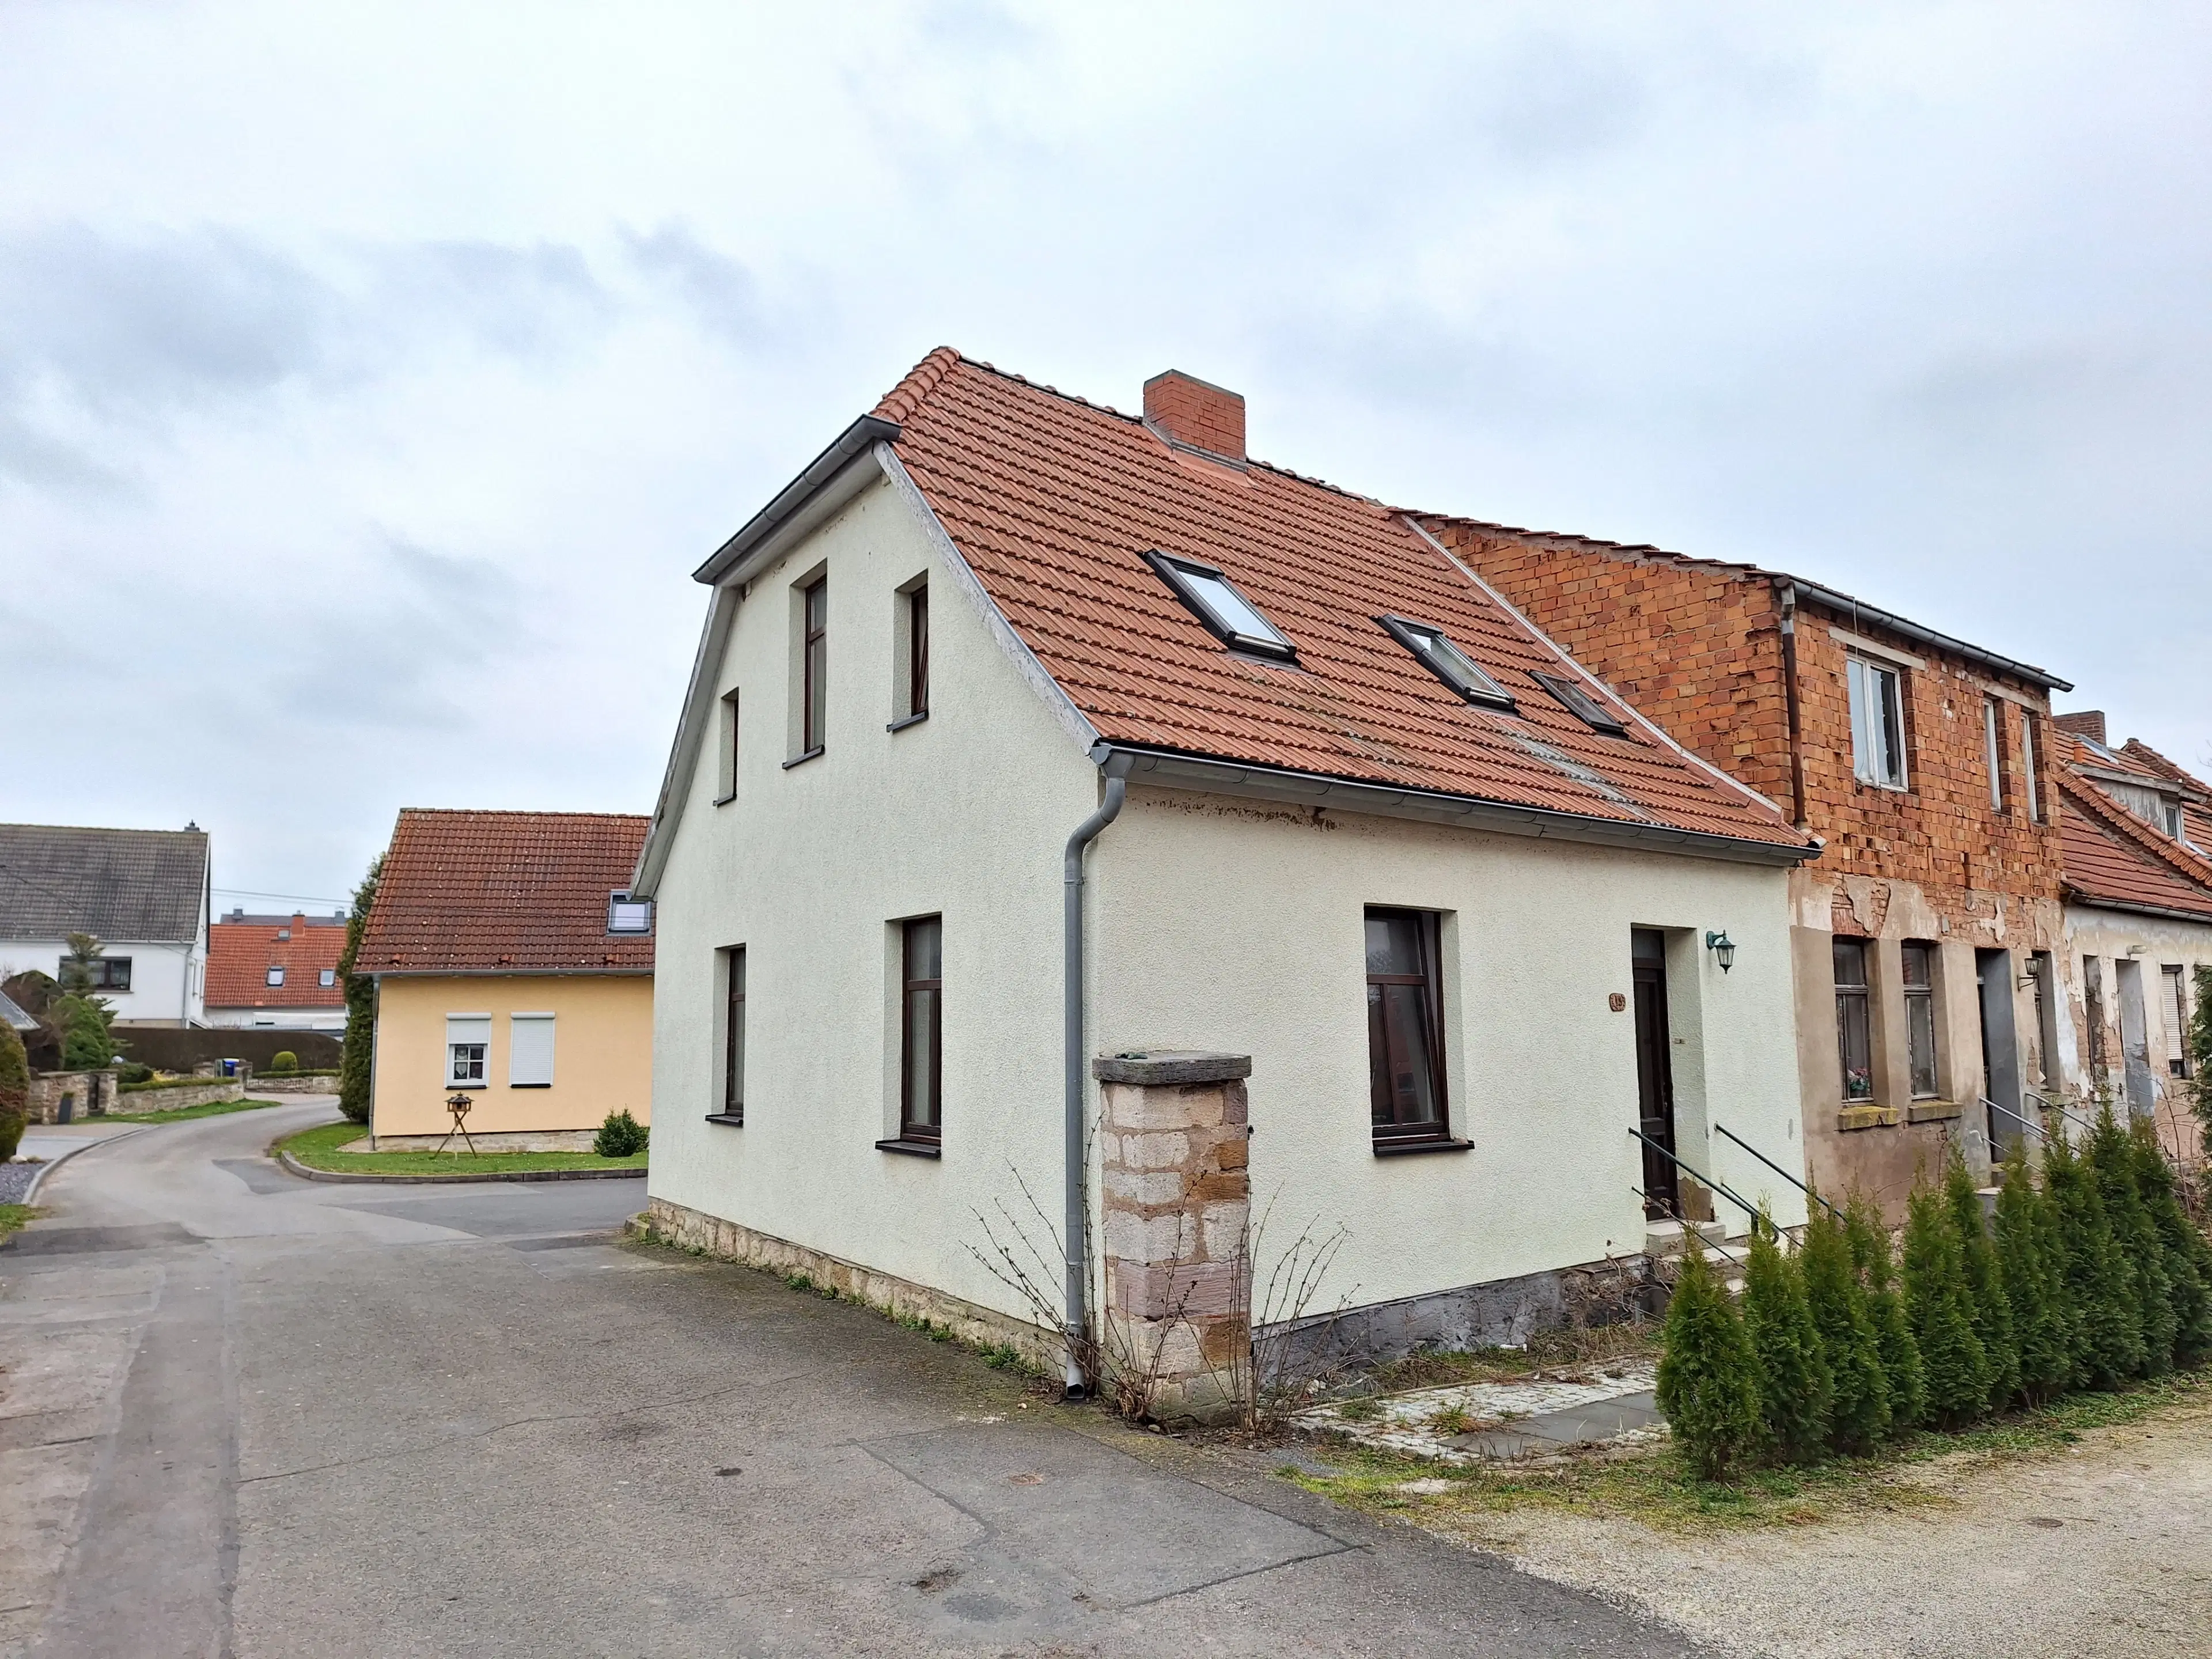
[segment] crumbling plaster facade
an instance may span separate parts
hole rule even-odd
[[[1826,843],[1822,857],[1789,875],[1799,1070],[1808,1170],[1826,1189],[1864,1187],[1897,1214],[1918,1170],[1936,1164],[1953,1139],[1985,1171],[1993,1120],[2003,1145],[2021,1132],[1978,1103],[1995,1088],[2012,1107],[2046,1081],[2046,1048],[2056,1052],[2051,1086],[2074,1073],[2075,1024],[2039,1010],[2034,970],[2049,973],[2052,1003],[2080,1004],[2066,933],[2046,683],[1889,629],[1880,617],[1811,602],[1787,576],[1639,548],[1437,518],[1425,525],[1457,558],[1688,750],[1764,794]],[[1903,787],[1878,787],[1855,775],[1846,665],[1855,655],[1899,674],[1906,762]],[[1869,939],[1874,1085],[1871,1101],[1846,1102],[1838,1051],[1833,943],[1839,935]],[[1914,1100],[1906,1042],[1901,947],[1910,940],[1932,945],[1939,1086],[1935,1098]],[[2009,975],[2010,1051],[1984,1067],[1979,980]],[[1985,709],[1997,713],[1999,804],[1993,802]]]

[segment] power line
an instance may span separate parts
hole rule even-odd
[[[344,900],[293,894],[263,892],[249,890],[216,888],[212,891],[222,896],[251,897],[270,899],[283,899],[317,904],[327,904],[343,909],[348,902]]]

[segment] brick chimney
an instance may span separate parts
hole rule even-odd
[[[1168,370],[1144,383],[1144,417],[1147,425],[1166,441],[1243,465],[1246,462],[1244,400],[1242,396],[1179,371]]]
[[[2106,714],[2100,709],[2053,714],[2052,724],[2060,730],[2085,738],[2101,747],[2108,746]]]

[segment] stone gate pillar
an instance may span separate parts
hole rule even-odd
[[[1236,1390],[1249,1377],[1249,1269],[1241,1261],[1249,1222],[1248,1055],[1181,1051],[1151,1051],[1097,1057],[1092,1069],[1102,1088],[1103,1338],[1108,1364],[1151,1379],[1152,1415],[1163,1421],[1219,1421],[1237,1414]]]

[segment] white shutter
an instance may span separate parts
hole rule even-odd
[[[545,1086],[553,1083],[555,1018],[551,1013],[516,1013],[510,1016],[509,1084],[517,1086]]]
[[[488,1015],[450,1015],[447,1017],[447,1040],[449,1045],[459,1043],[489,1044],[490,1039],[491,1020]]]

